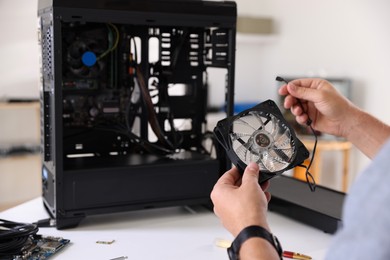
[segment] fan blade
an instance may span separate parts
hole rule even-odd
[[[270,132],[271,136],[274,137],[278,132],[279,127],[277,126],[279,126],[278,121],[276,117],[272,116],[271,120],[272,124],[272,128]],[[274,139],[275,141],[275,138]]]
[[[253,134],[249,133],[234,133],[234,137],[238,139],[239,138],[245,137],[249,137]]]
[[[290,129],[286,129],[282,132],[284,133],[280,133],[278,130],[278,134],[275,136],[274,137],[274,144],[277,148],[281,149],[282,148],[291,147],[291,134],[289,130]]]
[[[280,149],[274,146],[272,149],[272,152],[274,152],[276,156],[277,155],[280,159],[279,161],[277,157],[274,157],[274,159],[278,161],[283,163],[284,162],[288,163],[289,161],[290,163],[291,156],[290,156],[284,152],[286,151],[282,149]]]
[[[257,162],[260,158],[259,154],[255,153],[251,151],[250,151],[249,155],[249,159],[247,163],[248,164],[251,162]]]
[[[230,137],[232,142],[233,143],[237,141],[241,144],[244,145],[249,139],[245,141],[236,133],[230,133]]]
[[[289,164],[290,163],[282,160],[281,160],[275,152],[276,151],[263,151],[262,162],[264,164],[265,168],[271,172],[279,171],[285,169]],[[274,152],[273,153],[273,154],[270,153]]]
[[[290,164],[293,156],[292,149],[286,149],[282,150],[278,149],[278,150],[273,151],[272,155],[274,160],[286,166]]]
[[[82,55],[87,49],[87,45],[85,42],[81,41],[75,41],[68,47],[67,52],[70,58],[75,59],[80,59]]]
[[[242,144],[237,148],[236,147],[235,152],[240,159],[245,162],[246,161],[247,151],[248,153],[248,148],[246,148],[244,144]]]
[[[256,120],[260,125],[257,130],[264,129],[265,127],[265,123],[263,121],[263,117],[257,113],[253,112],[249,114],[253,115]]]
[[[253,148],[253,138],[251,137],[245,142],[241,139],[237,139],[236,142],[233,143],[233,147],[236,147],[237,142],[241,144],[235,149],[234,150],[241,160],[248,164],[252,161],[254,161],[258,160],[257,157],[259,157],[258,151]]]
[[[259,166],[260,172],[262,170],[266,170],[267,169],[262,161],[262,157],[260,155],[259,158],[256,162]]]
[[[247,122],[240,118],[236,119],[234,122],[234,124],[241,125],[248,127],[253,130],[255,130],[253,131],[258,130],[253,127]],[[234,131],[237,132],[245,132],[243,131]]]
[[[274,164],[272,162],[272,157],[271,159],[267,151],[263,151],[261,158],[261,161],[265,168],[267,170],[271,172],[274,172],[275,170]]]

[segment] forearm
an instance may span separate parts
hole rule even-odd
[[[269,242],[262,238],[258,237],[255,237],[248,239],[242,246],[240,250],[240,260],[249,260],[253,259],[260,260],[271,260],[275,259],[276,260],[280,259],[277,254],[277,252],[275,249]]]
[[[386,140],[390,138],[390,126],[381,121],[367,113],[355,107],[354,106],[350,115],[346,121],[346,129],[344,129],[344,137],[352,143],[360,150],[366,155],[370,158],[374,157],[386,141]]]

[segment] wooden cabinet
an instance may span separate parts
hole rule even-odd
[[[0,211],[24,202],[41,195],[41,164],[40,155],[37,151],[40,143],[40,107],[39,102],[18,102],[14,103],[0,102],[0,195]],[[34,153],[18,153],[7,155],[8,152],[22,149],[26,147],[36,152]]]
[[[31,199],[41,196],[41,162],[39,154],[28,154],[24,155],[0,157],[0,211],[19,204]]]

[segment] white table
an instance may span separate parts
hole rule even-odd
[[[128,259],[147,260],[225,260],[229,259],[225,249],[215,246],[215,240],[219,238],[232,240],[232,236],[224,229],[219,220],[213,213],[202,207],[171,207],[167,208],[152,209],[94,216],[90,216],[84,219],[77,228],[62,230],[58,230],[54,228],[40,228],[38,234],[58,236],[71,240],[71,244],[66,247],[53,258],[58,260],[81,259],[107,260],[127,255]],[[269,220],[272,231],[278,236],[284,250],[293,251],[309,255],[315,260],[323,259],[332,236],[321,231],[272,212],[269,212]],[[19,222],[34,222],[40,219],[48,218],[48,213],[44,210],[41,197],[25,203],[0,213],[0,219],[4,219]],[[116,240],[111,244],[99,244],[95,241],[111,241]]]

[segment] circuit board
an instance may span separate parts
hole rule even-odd
[[[51,256],[55,254],[70,243],[70,239],[64,239],[61,237],[35,235],[35,236],[31,237],[27,243],[23,250],[23,254],[14,257],[14,260],[42,260],[50,258]]]

